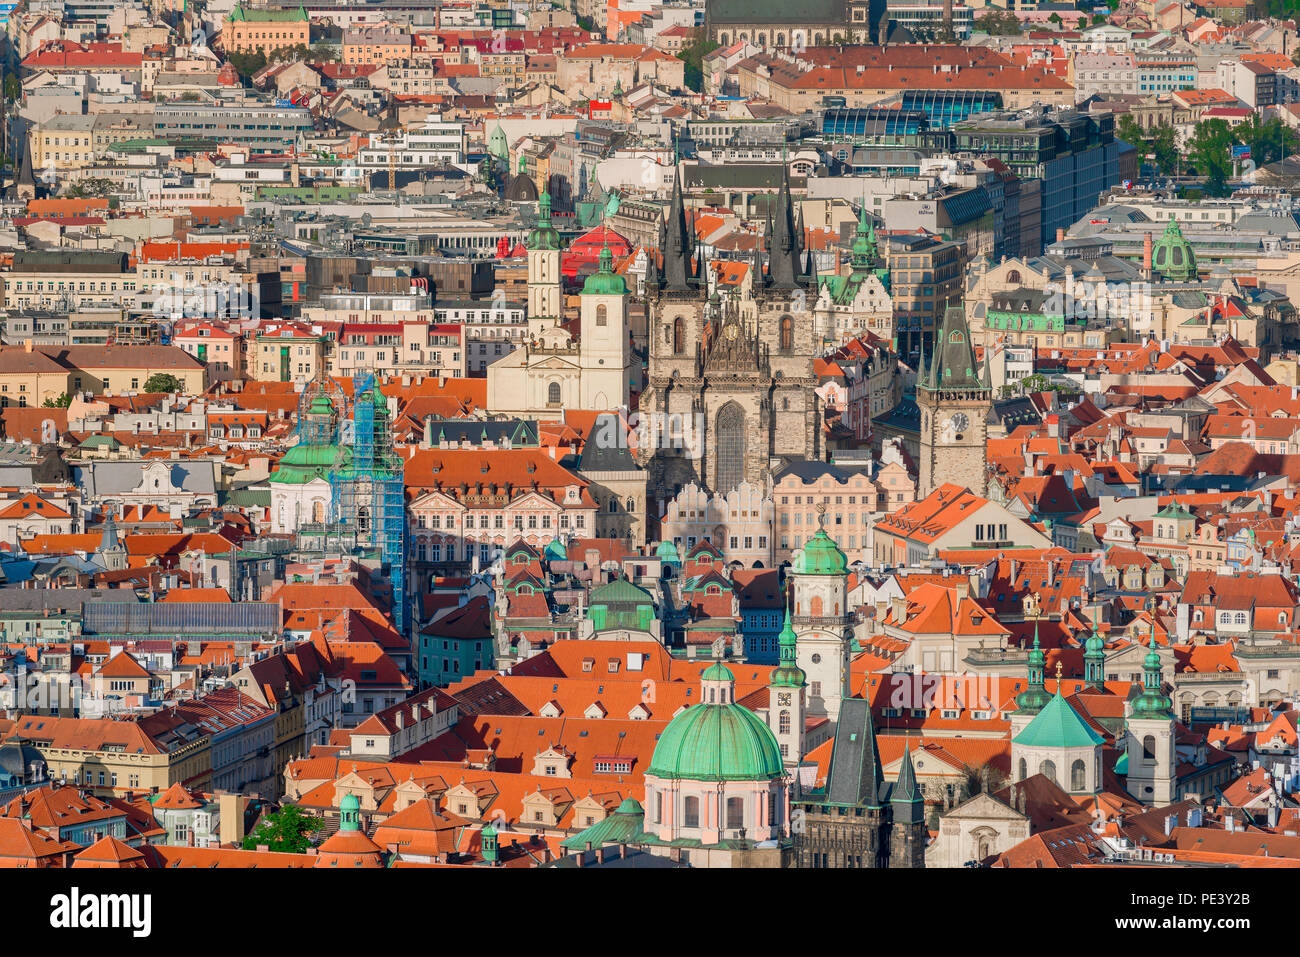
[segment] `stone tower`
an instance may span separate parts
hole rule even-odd
[[[822,411],[816,388],[814,318],[816,281],[796,219],[788,176],[783,172],[781,187],[768,217],[766,269],[758,249],[752,263],[752,298],[723,300],[716,292],[710,296],[706,262],[688,224],[679,171],[665,224],[661,224],[657,252],[651,255],[647,271],[649,361],[648,382],[638,404],[651,440],[637,453],[663,503],[690,481],[724,495],[742,482],[760,483],[783,461],[821,458],[823,451]]]
[[[979,495],[987,493],[987,420],[992,408],[992,390],[977,361],[963,309],[959,307],[948,307],[927,368],[923,357],[916,393],[921,418],[918,494],[924,498],[945,482],[961,485]]]
[[[909,747],[905,753],[899,776],[891,791],[890,802],[891,814],[889,868],[921,869],[925,867],[925,853],[927,830],[924,818],[924,800],[923,793],[916,779]]]
[[[561,268],[562,246],[560,235],[551,223],[551,198],[548,192],[543,192],[539,199],[539,216],[537,224],[530,232],[526,242],[528,267],[527,296],[529,332],[533,338],[539,338],[544,331],[559,324],[562,314],[562,285]]]
[[[1153,636],[1144,664],[1142,692],[1133,700],[1126,724],[1127,786],[1129,793],[1145,804],[1155,806],[1167,805],[1175,800],[1176,757],[1172,700],[1164,693],[1161,667]]]
[[[852,623],[847,606],[847,562],[844,554],[820,527],[798,554],[791,570],[794,608],[792,623],[797,639],[798,665],[808,677],[807,713],[813,716],[826,716],[834,725],[838,720],[842,701],[849,696],[849,666],[853,634]]]

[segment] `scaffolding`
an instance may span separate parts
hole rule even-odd
[[[387,401],[372,375],[353,379],[353,395],[349,416],[341,423],[338,462],[330,477],[333,519],[339,528],[345,530],[357,547],[375,549],[387,567],[392,590],[392,608],[395,625],[400,633],[406,634],[408,615],[406,595],[406,532],[403,461],[394,450]]]

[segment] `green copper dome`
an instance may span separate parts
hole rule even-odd
[[[337,468],[344,468],[351,463],[351,449],[330,444],[299,443],[288,450],[280,460],[269,481],[283,484],[304,484],[317,479],[328,479],[330,473]]]
[[[774,734],[758,716],[740,704],[698,704],[690,706],[670,722],[662,733],[646,773],[660,778],[693,781],[754,781],[780,778],[784,772],[779,746]]]
[[[1162,237],[1152,247],[1152,270],[1155,275],[1166,280],[1177,281],[1194,281],[1198,276],[1196,257],[1193,247],[1182,234],[1176,219],[1171,219]]]
[[[564,561],[568,559],[567,550],[557,537],[547,544],[544,550],[544,555],[547,559]]]
[[[794,572],[803,574],[840,576],[848,574],[847,560],[845,554],[827,534],[823,528],[819,528],[804,546],[794,566]]]
[[[582,295],[625,295],[627,291],[626,283],[623,277],[614,273],[612,268],[613,262],[613,255],[608,246],[604,246],[599,255],[599,264],[598,271],[587,278],[582,291]]]
[[[671,541],[665,540],[660,542],[656,550],[656,557],[663,562],[675,563],[680,565],[681,561],[677,546]]]
[[[716,662],[705,670],[701,676],[702,680],[734,681],[734,674],[724,665],[720,662]]]
[[[1015,744],[1028,747],[1069,748],[1092,746],[1104,743],[1104,738],[1090,727],[1072,706],[1068,704],[1058,691],[1041,711],[1013,740]]]
[[[1172,700],[1164,693],[1160,659],[1153,643],[1144,661],[1143,691],[1133,700],[1132,718],[1170,718],[1172,707]]]
[[[329,397],[324,394],[319,394],[312,402],[308,410],[309,414],[316,415],[330,415],[334,412],[333,404]]]

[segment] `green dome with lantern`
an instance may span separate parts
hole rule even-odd
[[[696,781],[755,781],[779,778],[785,773],[776,736],[755,713],[735,702],[723,704],[694,704],[673,718],[662,732],[646,774],[665,779]],[[714,665],[701,677],[705,680],[729,680],[709,678],[712,671],[731,673],[724,665]]]
[[[587,278],[582,291],[582,295],[606,295],[621,296],[626,294],[627,290],[626,283],[623,277],[613,272],[613,253],[606,244],[601,250],[598,261],[598,270]]]
[[[544,550],[544,557],[549,560],[554,561],[564,561],[568,560],[567,550],[558,537],[551,540],[546,546]]]
[[[778,637],[779,653],[779,664],[771,673],[769,682],[772,687],[800,688],[806,686],[806,673],[797,665],[797,637],[792,626],[791,616],[787,607],[785,614],[783,628]]]
[[[1171,698],[1164,693],[1160,659],[1153,642],[1144,662],[1143,691],[1132,701],[1132,718],[1165,718],[1170,715],[1173,705]]]
[[[558,250],[562,248],[562,241],[559,233],[552,224],[551,217],[551,197],[548,191],[543,190],[538,199],[539,207],[538,223],[529,232],[525,246],[531,250]]]
[[[1198,276],[1196,257],[1193,247],[1183,235],[1176,219],[1171,219],[1162,237],[1153,245],[1151,265],[1153,274],[1164,280],[1185,282],[1197,280]]]
[[[284,484],[305,484],[318,479],[327,479],[334,470],[349,467],[352,455],[350,447],[325,444],[300,443],[288,449],[281,459],[268,481]]]
[[[842,576],[848,574],[848,565],[846,555],[826,533],[824,528],[819,528],[803,547],[794,564],[793,571],[800,574],[836,576]]]

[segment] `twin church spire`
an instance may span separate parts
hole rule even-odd
[[[781,185],[774,208],[769,204],[766,238],[767,260],[765,271],[761,246],[756,244],[752,264],[754,289],[767,288],[777,291],[793,291],[799,289],[816,289],[816,274],[811,253],[806,247],[802,213],[796,218],[787,169],[783,168]],[[693,230],[686,213],[679,167],[675,178],[667,217],[660,222],[656,251],[650,253],[646,285],[657,290],[680,293],[708,291],[703,248]]]

